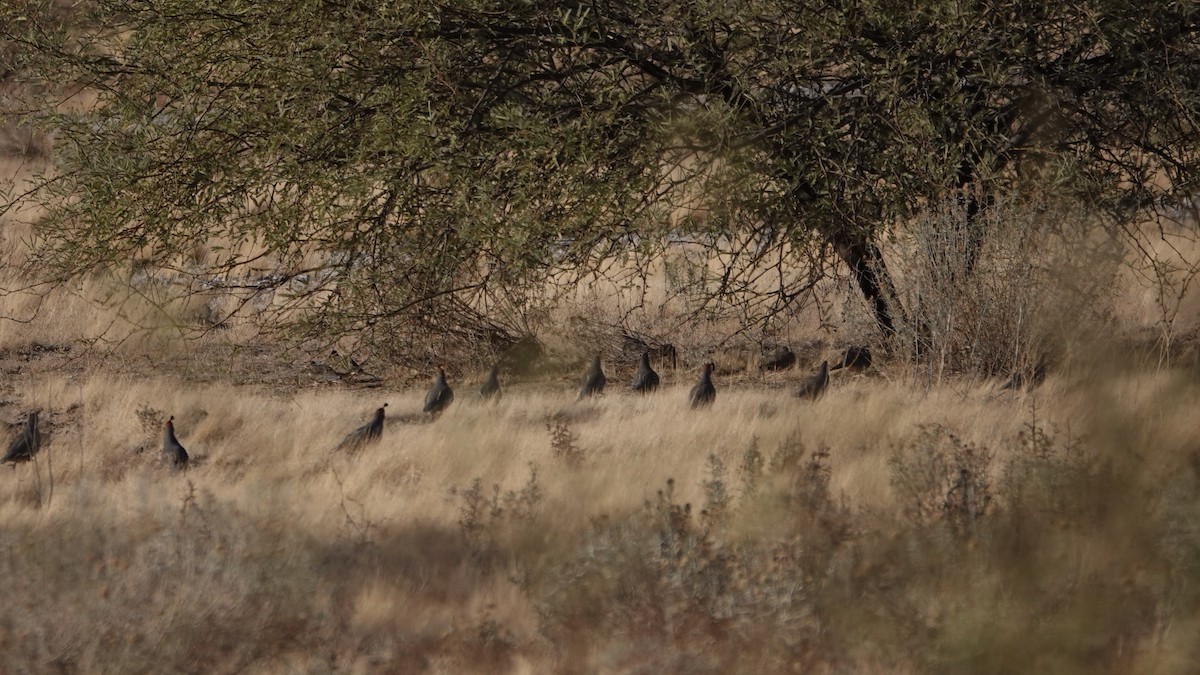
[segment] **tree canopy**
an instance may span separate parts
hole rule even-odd
[[[54,167],[29,198],[50,206],[38,225],[38,265],[60,278],[150,260],[206,285],[296,288],[321,330],[370,332],[403,326],[477,338],[492,309],[525,301],[547,280],[601,269],[617,255],[651,260],[673,236],[697,237],[722,251],[726,270],[705,287],[714,302],[748,302],[747,321],[787,308],[812,281],[810,258],[828,249],[848,267],[885,336],[906,320],[877,243],[888,228],[951,204],[958,215],[945,222],[968,242],[969,253],[952,273],[970,275],[985,230],[979,217],[997,198],[1036,192],[1077,201],[1120,226],[1191,201],[1200,164],[1200,11],[1194,3],[1000,0],[993,2],[652,2],[613,0],[580,3],[155,0],[91,0],[65,23],[26,4],[0,9],[7,72],[44,87],[35,120],[55,134]],[[783,271],[770,290],[754,284],[756,271],[773,264]],[[84,92],[95,94],[94,104],[63,105]],[[199,246],[212,255],[186,257]]]

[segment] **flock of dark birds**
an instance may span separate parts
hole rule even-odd
[[[866,347],[851,347],[832,369],[828,360],[823,361],[815,373],[805,378],[794,393],[796,397],[816,401],[828,387],[830,371],[842,368],[862,368],[870,365],[870,354]],[[21,432],[12,442],[0,464],[31,461],[40,448],[41,438],[38,428],[38,415],[36,411],[29,414]],[[378,441],[382,437],[386,404],[376,410],[368,423],[350,432],[334,450],[352,452]],[[433,384],[427,393],[422,412],[430,419],[435,419],[454,402],[454,393],[446,379],[444,368],[439,366]],[[161,462],[173,472],[188,468],[190,456],[175,435],[173,415],[164,423]],[[699,379],[689,392],[688,400],[692,409],[712,405],[716,397],[716,388],[713,382],[714,363],[710,361],[702,365]],[[576,400],[580,401],[603,393],[608,381],[602,367],[602,356],[597,354],[584,374]],[[630,386],[632,391],[642,394],[654,393],[660,385],[660,376],[651,366],[650,351],[644,351]],[[789,348],[783,346],[760,361],[760,370],[787,370],[795,364],[796,356]],[[493,365],[477,393],[483,401],[494,403],[499,401],[502,393],[499,377],[499,365]]]
[[[812,400],[819,398],[828,386],[830,371],[840,368],[861,368],[870,365],[869,351],[862,347],[851,347],[839,363],[831,368],[828,360],[822,362],[816,372],[803,380],[795,393],[796,397]],[[336,447],[335,451],[353,452],[377,441],[382,437],[386,404],[377,409],[368,423],[351,431]],[[435,419],[454,401],[454,393],[446,380],[444,368],[439,366],[432,386],[427,393],[422,412],[431,419]],[[710,361],[702,365],[699,379],[689,392],[688,400],[692,408],[701,408],[712,404],[717,396],[712,377],[716,365]],[[597,354],[586,369],[576,398],[577,402],[603,393],[609,381],[603,370],[601,355]],[[644,351],[629,387],[632,391],[647,395],[657,390],[661,382],[659,374],[651,366],[650,351]],[[478,391],[479,399],[488,402],[498,402],[502,393],[499,377],[499,365],[493,365]],[[784,370],[792,367],[797,359],[790,349],[785,347],[760,361],[760,370]],[[173,468],[178,466],[171,458],[179,454],[168,450],[168,440],[164,439],[164,462]],[[172,432],[169,440],[176,445]]]

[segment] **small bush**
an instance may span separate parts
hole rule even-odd
[[[582,465],[586,457],[584,450],[579,444],[578,436],[572,431],[565,421],[557,420],[547,423],[547,429],[550,434],[552,456],[563,461],[572,468],[577,468]]]
[[[992,500],[992,491],[989,475],[992,467],[993,453],[990,449],[964,442],[957,435],[938,425],[922,426],[916,438],[902,449],[894,451],[888,462],[892,473],[892,485],[899,496],[902,511],[911,522],[919,526],[941,523],[947,524],[960,536],[974,536],[979,521],[986,515]]]

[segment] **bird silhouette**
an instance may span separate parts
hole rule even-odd
[[[829,370],[836,370],[844,368],[855,370],[860,370],[870,367],[872,363],[872,356],[869,347],[865,346],[852,346],[847,347],[847,348],[842,356]]]
[[[786,345],[777,346],[771,353],[765,355],[760,359],[759,366],[760,370],[770,370],[774,371],[790,369],[796,363],[796,354]]]
[[[816,373],[810,376],[803,381],[795,394],[797,397],[815,400],[821,396],[826,388],[829,380],[829,365],[828,360],[822,362]]]
[[[498,402],[502,395],[501,387],[498,379],[499,369],[499,365],[493,365],[490,370],[487,378],[480,387],[479,394],[482,399],[492,402]]]
[[[691,407],[695,408],[710,405],[715,400],[716,390],[712,380],[711,375],[715,367],[712,362],[708,362],[703,366],[700,378],[696,385],[691,389],[689,396]]]
[[[620,350],[623,355],[645,352],[649,352],[651,359],[659,359],[662,367],[677,368],[677,351],[673,344],[656,341],[646,336],[634,333],[623,329]]]
[[[308,367],[309,373],[324,381],[331,382],[340,380],[344,377],[344,373],[340,372],[331,366],[323,362],[315,360],[311,360]]]
[[[363,367],[356,359],[349,355],[342,355],[336,349],[332,349],[329,356],[331,362],[337,366],[339,373],[345,376],[350,375],[365,374]]]
[[[376,410],[370,422],[353,430],[343,439],[335,449],[335,452],[344,450],[348,452],[353,452],[380,440],[383,431],[385,415],[385,408],[389,404],[385,403]]]
[[[40,449],[41,436],[37,426],[38,422],[38,412],[29,412],[21,433],[11,442],[4,457],[0,460],[0,464],[7,463],[17,463],[29,461],[35,456]]]
[[[649,393],[654,391],[658,388],[660,381],[659,375],[653,370],[650,364],[650,353],[647,351],[642,353],[638,369],[635,374],[630,387],[635,391],[642,393]]]
[[[174,472],[186,469],[189,462],[189,455],[176,438],[173,422],[174,418],[172,415],[164,425],[163,444],[161,453],[163,462]]]
[[[446,381],[443,367],[439,366],[437,375],[432,386],[428,392],[425,401],[423,412],[429,414],[433,417],[438,417],[450,404],[453,400],[454,396],[452,390]]]
[[[602,393],[607,381],[602,369],[601,362],[601,357],[598,353],[594,358],[591,365],[585,373],[577,399],[578,401],[596,394]]]

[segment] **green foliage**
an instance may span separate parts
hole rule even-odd
[[[723,268],[703,286],[708,296],[736,305],[750,323],[788,307],[810,287],[821,247],[829,242],[850,266],[886,330],[892,322],[887,275],[869,244],[886,228],[948,203],[966,204],[964,219],[946,227],[970,229],[994,196],[1035,190],[1079,200],[1125,224],[1144,212],[1170,208],[1194,191],[1198,157],[1194,111],[1200,108],[1200,12],[1193,3],[1066,2],[793,4],[764,0],[741,3],[650,3],[634,0],[585,4],[261,2],[94,0],[67,24],[23,3],[0,11],[7,69],[30,81],[55,82],[33,120],[55,134],[55,168],[29,197],[52,210],[38,225],[37,270],[59,279],[148,260],[173,270],[183,288],[280,289],[286,310],[303,309],[301,327],[323,334],[354,333],[402,351],[417,351],[434,334],[452,344],[492,340],[520,329],[520,318],[548,282],[569,284],[620,259],[644,261],[662,248],[670,231],[696,236]],[[81,87],[99,93],[96,105],[59,105]],[[768,289],[752,282],[775,264],[779,283]],[[206,252],[188,264],[185,251]]]

